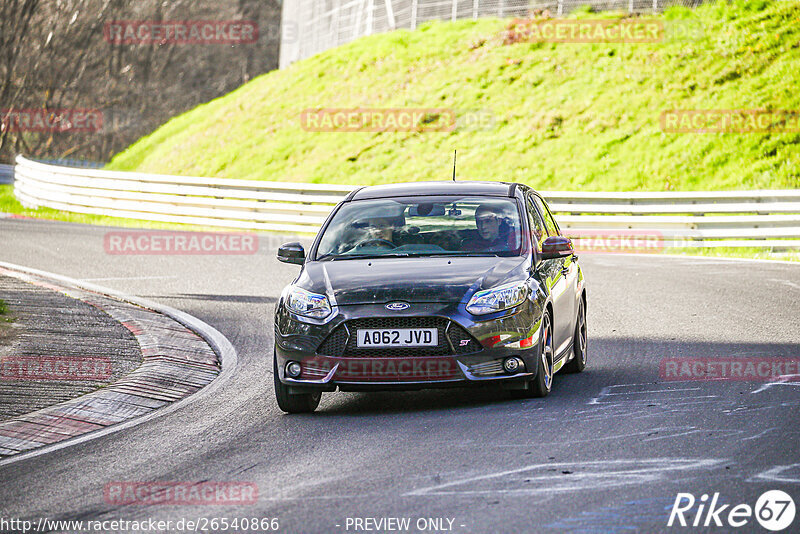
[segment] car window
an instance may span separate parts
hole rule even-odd
[[[537,250],[541,251],[541,246],[544,240],[549,236],[543,220],[533,201],[533,195],[527,195],[528,215],[532,234],[531,239],[537,246]]]
[[[328,259],[381,256],[461,255],[489,254],[501,256],[513,256],[521,254],[524,247],[518,206],[513,199],[500,197],[429,196],[425,197],[393,198],[351,201],[341,205],[321,236],[316,254],[316,259]]]
[[[560,232],[551,213],[545,202],[537,195],[533,195],[536,204],[540,211],[543,216],[545,225],[547,229],[548,235],[553,236],[560,235]]]

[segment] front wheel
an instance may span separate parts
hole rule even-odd
[[[273,370],[275,394],[278,405],[281,410],[288,413],[306,413],[313,412],[319,405],[321,398],[321,391],[309,393],[289,393],[289,387],[280,381],[278,374],[277,358],[274,354],[273,361]]]
[[[511,390],[513,396],[517,398],[523,397],[528,398],[532,397],[539,398],[547,396],[550,392],[553,380],[553,371],[554,349],[553,342],[552,321],[549,313],[545,312],[542,318],[541,332],[539,343],[538,367],[536,376],[528,382],[528,389],[524,390]]]

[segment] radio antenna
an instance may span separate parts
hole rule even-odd
[[[453,174],[452,178],[455,183],[456,179],[456,162],[457,150],[454,150],[454,157],[453,170]]]

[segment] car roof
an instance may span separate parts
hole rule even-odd
[[[504,182],[482,181],[423,181],[417,182],[398,183],[363,187],[356,190],[348,196],[348,200],[358,200],[394,197],[437,195],[464,195],[513,197],[517,184]]]

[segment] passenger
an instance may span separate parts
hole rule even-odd
[[[516,235],[509,224],[506,215],[500,206],[489,204],[482,204],[475,210],[475,217],[477,229],[477,236],[465,239],[462,243],[462,250],[473,252],[509,252],[518,248]]]

